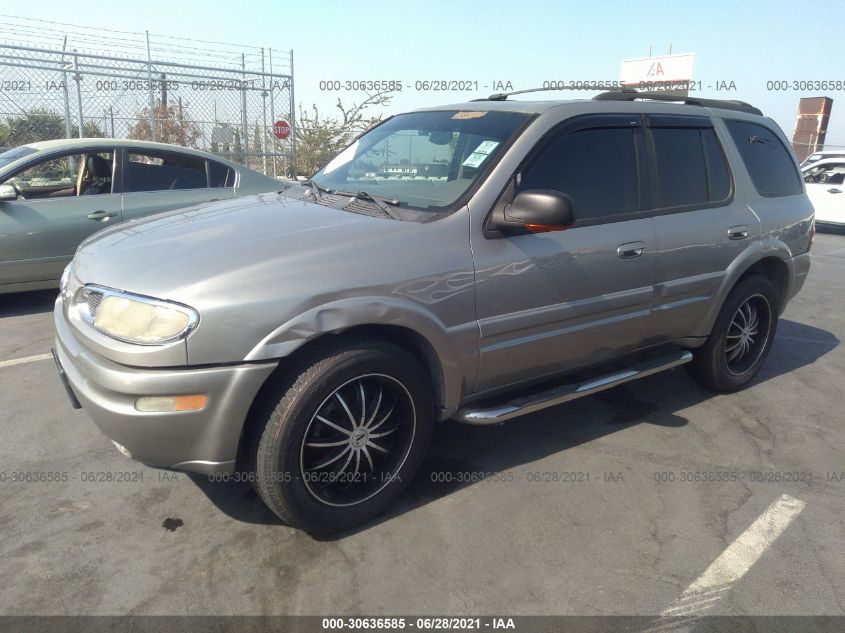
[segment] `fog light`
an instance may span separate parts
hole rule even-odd
[[[136,410],[143,412],[166,412],[197,411],[203,409],[206,405],[209,398],[205,395],[184,395],[180,396],[153,396],[138,398],[135,404]]]

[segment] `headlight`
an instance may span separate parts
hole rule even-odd
[[[184,305],[95,286],[86,286],[79,294],[77,305],[79,315],[96,329],[114,338],[128,342],[142,344],[157,344],[169,342],[183,337],[190,333],[197,325],[200,316],[195,310]]]
[[[70,262],[65,268],[61,276],[60,281],[60,295],[64,302],[69,298],[69,280],[71,268],[72,264]]]

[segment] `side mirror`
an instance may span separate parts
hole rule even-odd
[[[517,194],[511,204],[505,206],[498,216],[493,218],[493,227],[504,233],[534,233],[564,230],[572,226],[575,222],[572,199],[568,195],[552,190],[526,190]]]
[[[14,187],[5,183],[0,186],[0,201],[8,201],[17,200],[18,195]]]

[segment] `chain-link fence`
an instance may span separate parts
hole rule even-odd
[[[291,175],[296,156],[293,69],[293,51],[275,52],[258,48],[247,63],[245,52],[232,64],[203,63],[203,58],[190,63],[157,59],[146,34],[146,56],[131,57],[0,42],[0,146],[12,147],[34,141],[82,136],[127,138],[165,142],[211,151],[266,174],[278,177]]]

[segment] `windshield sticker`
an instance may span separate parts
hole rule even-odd
[[[497,141],[488,140],[481,143],[474,151],[474,153],[489,154],[498,146],[499,142]]]
[[[479,118],[486,115],[486,111],[462,111],[454,114],[451,118],[458,120]]]
[[[488,154],[474,152],[463,161],[462,165],[467,167],[476,168],[480,166],[484,161],[484,160],[488,158]]]
[[[484,141],[463,161],[462,165],[465,166],[475,168],[479,167],[494,149],[499,145],[498,141],[487,140],[489,141]]]

